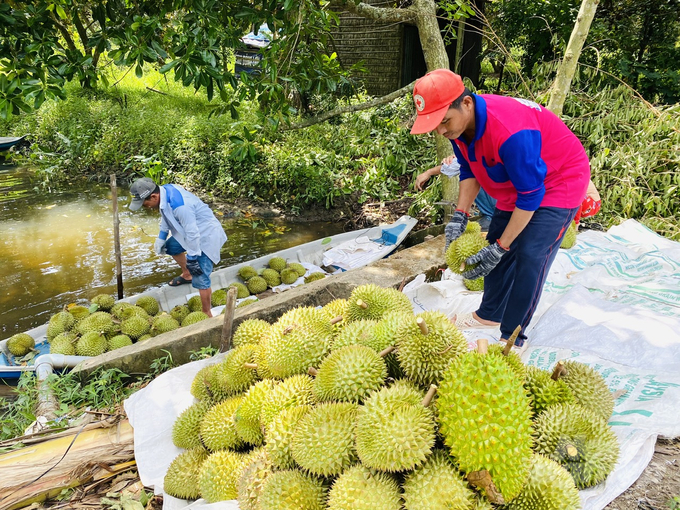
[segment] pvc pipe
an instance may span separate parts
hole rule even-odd
[[[54,369],[67,368],[72,368],[81,362],[90,358],[86,356],[81,356],[57,354],[44,354],[36,357],[34,364],[36,376],[38,381],[44,381],[49,375],[53,373]]]

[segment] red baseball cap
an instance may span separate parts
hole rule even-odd
[[[410,132],[412,134],[421,134],[431,132],[440,124],[451,104],[456,99],[464,92],[465,87],[460,76],[447,69],[437,69],[428,73],[417,81],[414,87],[413,97],[417,113],[417,118]]]

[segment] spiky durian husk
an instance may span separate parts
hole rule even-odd
[[[178,329],[180,325],[178,321],[170,315],[166,314],[163,314],[158,316],[154,319],[149,332],[154,336],[171,331]]]
[[[361,345],[349,345],[333,352],[322,361],[314,382],[314,394],[320,402],[327,401],[361,402],[369,393],[382,387],[387,376],[387,370],[384,360],[371,348]]]
[[[50,353],[56,354],[75,355],[75,343],[78,337],[75,333],[67,331],[58,335],[50,341]]]
[[[210,385],[212,378],[212,373],[217,370],[219,364],[213,364],[200,369],[196,374],[192,382],[190,389],[190,393],[197,399],[201,401],[215,403],[220,401],[219,395],[215,396]]]
[[[32,336],[26,333],[19,333],[14,335],[9,338],[6,345],[8,349],[12,355],[17,357],[24,356],[30,352],[35,346],[35,341]]]
[[[517,353],[510,351],[507,356],[503,354],[505,346],[505,342],[498,342],[500,343],[495,343],[488,346],[488,353],[494,355],[502,356],[502,358],[515,372],[521,381],[525,381],[527,372],[527,367],[521,359],[521,358]]]
[[[322,310],[328,319],[329,321],[337,317],[342,317],[342,320],[332,325],[333,331],[333,336],[336,337],[344,328],[347,323],[347,310],[348,300],[340,298],[342,299],[335,299],[323,306]]]
[[[215,307],[227,304],[226,303],[227,289],[222,288],[214,291],[211,294],[211,307]]]
[[[219,366],[215,373],[215,381],[221,392],[227,395],[233,395],[241,393],[247,389],[258,380],[258,372],[254,369],[245,367],[244,364],[249,363],[254,363],[257,346],[250,344],[245,344],[231,350]]]
[[[260,417],[260,423],[266,430],[271,422],[281,410],[300,405],[307,405],[317,403],[313,394],[313,386],[314,382],[311,377],[304,375],[295,375],[284,380],[269,392],[262,406],[262,413]]]
[[[150,321],[150,317],[148,313],[142,308],[135,305],[125,307],[121,308],[119,312],[120,320],[124,321],[132,317],[139,317],[143,318],[148,321]]]
[[[204,499],[210,503],[227,500],[236,499],[237,495],[237,483],[247,459],[246,455],[227,450],[223,450],[211,453],[203,463],[200,470],[198,479],[200,494]]]
[[[88,308],[80,305],[73,304],[66,307],[66,311],[71,314],[74,318],[76,324],[90,315],[90,312]]]
[[[195,295],[188,299],[186,306],[189,308],[190,312],[193,312],[202,311],[202,303],[201,298],[199,295]]]
[[[264,401],[268,393],[274,388],[277,383],[270,379],[266,379],[255,384],[248,389],[241,404],[236,411],[234,419],[236,432],[242,440],[246,443],[257,446],[261,445],[264,439],[264,436],[260,422],[260,417]]]
[[[257,367],[256,371],[260,379],[273,379],[274,377],[268,367],[266,356],[266,338],[263,338],[260,344],[255,345],[254,355],[255,363]]]
[[[190,313],[182,320],[181,325],[183,327],[194,324],[209,318],[204,312],[200,311],[195,311]]]
[[[306,283],[310,283],[325,278],[326,274],[322,272],[313,272],[304,278],[304,282]]]
[[[471,233],[475,234],[480,235],[482,231],[481,229],[481,225],[477,222],[469,221],[467,224],[465,231],[466,234]]]
[[[149,333],[151,326],[148,319],[138,316],[132,316],[127,319],[123,320],[120,327],[121,333],[126,335],[133,339],[137,339],[145,334]]]
[[[450,363],[455,357],[467,351],[467,341],[461,332],[448,319],[443,313],[436,311],[427,311],[419,314],[402,325],[397,332],[397,357],[400,367],[408,378],[420,386],[427,387],[431,384],[437,384]],[[428,334],[423,334],[417,323],[417,318],[422,318],[427,326]]]
[[[328,510],[400,510],[402,506],[399,485],[392,475],[371,470],[359,464],[348,468],[336,479],[329,492],[328,503]]]
[[[288,408],[279,412],[268,425],[265,438],[265,449],[273,466],[279,469],[292,469],[297,466],[291,454],[291,444],[296,427],[300,421],[313,407],[310,405],[299,405],[297,406]]]
[[[259,500],[265,482],[274,469],[266,451],[262,449],[254,456],[253,456],[243,469],[237,484],[238,500],[240,510],[261,510]]]
[[[115,299],[112,295],[104,294],[97,294],[91,301],[92,304],[96,304],[98,306],[98,310],[106,311],[106,312],[110,311],[115,303]]]
[[[191,313],[187,305],[177,305],[171,310],[170,314],[177,322],[181,324],[184,319]]]
[[[268,286],[266,281],[263,277],[259,276],[253,276],[247,280],[246,286],[251,294],[258,294],[266,291]]]
[[[228,291],[229,288],[234,287],[237,289],[237,299],[242,299],[246,298],[250,296],[250,292],[247,286],[239,282],[235,282],[230,284],[226,290]],[[226,294],[224,303],[219,304],[226,304]]]
[[[292,284],[296,282],[299,277],[300,277],[296,271],[292,269],[284,268],[280,274],[281,282],[285,284]]]
[[[149,316],[156,316],[160,311],[160,306],[157,300],[152,296],[141,296],[135,303],[135,305],[142,308],[146,311]]]
[[[107,334],[114,330],[114,325],[112,317],[108,312],[96,312],[81,320],[76,326],[76,331],[82,335],[89,332],[94,331],[100,332]]]
[[[407,296],[393,288],[383,288],[373,284],[365,284],[355,288],[348,299],[347,320],[351,322],[362,319],[380,320],[384,314],[390,311],[397,311],[412,312],[412,306],[410,301]],[[360,300],[367,306],[365,308],[359,305]]]
[[[535,451],[551,458],[565,467],[571,474],[578,488],[581,489],[595,485],[603,481],[614,468],[618,459],[619,447],[616,436],[603,418],[592,410],[577,404],[560,404],[549,407],[535,421],[536,432]]]
[[[458,460],[460,469],[466,473],[488,469],[494,483],[507,503],[519,493],[528,473],[531,456],[532,434],[531,409],[529,399],[521,381],[507,363],[498,356],[471,352],[460,355],[452,361],[442,380],[438,393],[437,405],[439,413],[440,431],[453,456]]]
[[[421,404],[424,394],[407,381],[399,380],[390,387],[385,387],[371,394],[359,409],[356,430],[356,446],[359,457],[365,466],[383,471],[396,472],[415,468],[424,462],[434,446],[435,434],[435,422],[432,410]]]
[[[232,345],[235,347],[245,344],[260,344],[262,340],[268,332],[270,328],[270,324],[262,319],[246,319],[238,326],[232,337]]]
[[[464,278],[463,282],[465,286],[468,290],[477,292],[484,290],[484,276],[473,280],[465,279]]]
[[[596,370],[585,364],[571,360],[566,360],[563,365],[566,370],[566,375],[560,377],[572,391],[577,403],[596,412],[606,420],[610,418],[612,414],[615,402],[613,397],[603,377]]]
[[[411,320],[414,315],[412,311],[407,312],[401,311],[395,311],[393,312],[386,312],[376,326],[373,332],[372,342],[369,346],[380,352],[390,346],[396,345],[397,339],[397,332],[401,325]],[[388,368],[388,373],[390,377],[397,379],[405,377],[404,373],[397,358],[396,353],[390,353],[384,358]]]
[[[198,402],[183,411],[178,417],[173,425],[172,432],[172,438],[173,444],[179,448],[189,449],[203,446],[200,437],[200,431],[201,423],[205,415],[212,405],[208,402]]]
[[[474,495],[446,452],[437,449],[424,464],[406,476],[403,486],[405,506],[406,510],[430,510],[471,509]]]
[[[122,334],[116,335],[108,339],[107,350],[110,351],[127,346],[132,345],[132,341],[129,336]]]
[[[254,298],[245,299],[238,304],[237,303],[236,308],[241,308],[257,302],[258,302],[258,298],[256,297],[252,297]]]
[[[272,288],[281,284],[281,280],[279,272],[273,269],[268,268],[263,270],[260,276],[266,281],[268,287]]]
[[[368,345],[373,337],[373,331],[378,322],[379,321],[368,319],[361,319],[347,324],[338,334],[334,339],[331,346],[331,350],[336,350],[349,345]]]
[[[319,479],[296,470],[280,471],[271,474],[266,480],[260,496],[260,505],[262,510],[324,510],[326,506],[327,490],[322,481]]]
[[[483,237],[476,233],[468,233],[466,232],[457,239],[450,243],[445,255],[446,263],[448,267],[452,272],[460,274],[474,268],[476,265],[463,266],[467,258],[475,254],[489,244]]]
[[[560,248],[565,249],[570,249],[575,245],[577,237],[577,233],[578,229],[574,220],[572,222],[565,233],[561,243]]]
[[[237,396],[228,399],[216,405],[207,411],[201,422],[200,429],[200,437],[202,442],[209,450],[214,451],[230,448],[236,449],[243,447],[243,442],[236,432],[234,424],[234,414],[244,398],[241,396]]]
[[[282,257],[273,257],[273,258],[269,260],[268,265],[271,269],[275,271],[280,273],[286,266],[287,264],[286,260]]]
[[[77,356],[97,356],[104,353],[108,345],[105,335],[96,331],[92,331],[83,335],[77,340],[75,348]]]
[[[295,430],[291,444],[291,454],[294,460],[304,469],[312,474],[325,477],[338,475],[346,468],[356,462],[357,458],[354,442],[354,429],[357,410],[358,405],[350,403],[324,403],[318,405],[303,417],[299,422]]]
[[[172,461],[168,469],[164,478],[163,488],[165,493],[177,498],[191,500],[196,499],[200,496],[199,489],[199,474],[204,461],[208,458],[208,452],[202,447],[197,447],[181,453]]]
[[[253,277],[257,276],[258,275],[256,270],[251,266],[243,266],[243,267],[239,269],[238,273],[241,278],[246,282]]]
[[[550,459],[541,455],[534,454],[532,461],[532,466],[527,480],[521,492],[508,506],[508,510],[578,510],[581,506],[580,496],[571,476],[562,466]]]
[[[524,385],[531,397],[531,403],[534,415],[538,415],[550,406],[557,404],[574,403],[575,399],[572,392],[563,380],[558,379],[557,381],[552,379],[551,373],[534,366],[528,366]]]
[[[62,311],[52,316],[49,321],[46,335],[49,341],[61,334],[72,329],[76,321],[73,315],[66,311]]]
[[[299,263],[294,262],[287,264],[287,267],[295,271],[298,275],[300,277],[305,275],[307,271],[303,265]]]

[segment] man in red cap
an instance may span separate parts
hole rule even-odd
[[[465,231],[471,206],[481,187],[498,202],[487,235],[490,245],[466,260],[466,264],[478,264],[475,268],[464,273],[463,277],[469,279],[485,277],[482,303],[476,312],[458,315],[454,322],[462,329],[478,327],[496,327],[500,324],[501,338],[508,339],[518,325],[523,328],[516,345],[522,345],[526,337],[523,332],[530,322],[539,300],[546,277],[565,233],[584,199],[590,176],[589,160],[580,141],[556,115],[532,101],[502,96],[473,94],[464,85],[460,76],[448,70],[438,69],[427,74],[415,83],[413,96],[418,116],[410,133],[417,134],[436,132],[451,140],[456,157],[461,166],[459,200],[452,219],[446,226],[446,247]]]

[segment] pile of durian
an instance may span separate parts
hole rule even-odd
[[[314,272],[306,276],[307,270],[302,264],[294,262],[287,262],[283,257],[274,257],[268,261],[268,267],[264,268],[259,271],[251,266],[245,266],[239,269],[239,277],[243,280],[244,284],[237,283],[231,285],[237,285],[240,290],[238,297],[247,297],[246,291],[250,294],[260,294],[268,289],[283,284],[293,284],[301,277],[305,276],[304,282],[309,283],[325,277],[325,273],[318,272]]]
[[[480,224],[475,222],[468,222],[465,232],[457,239],[450,243],[445,254],[445,260],[448,267],[451,271],[457,274],[461,274],[474,268],[476,264],[472,265],[465,265],[466,259],[475,254],[488,245],[486,238],[482,233]],[[473,291],[483,291],[484,287],[484,278],[482,277],[473,280],[465,279],[463,281],[467,289]]]
[[[414,315],[410,301],[400,291],[362,284],[346,299],[336,299],[322,308],[303,307],[290,310],[272,324],[259,319],[245,319],[234,332],[231,349],[221,361],[199,370],[190,387],[196,402],[181,413],[172,427],[172,441],[184,451],[172,461],[164,480],[165,493],[184,500],[203,498],[209,502],[237,499],[242,510],[400,510],[479,510],[499,504],[518,510],[570,510],[580,508],[578,489],[601,483],[613,469],[618,457],[618,442],[606,422],[613,409],[613,399],[602,377],[588,366],[572,361],[561,363],[553,373],[524,365],[517,354],[496,343],[486,353],[468,352],[467,341],[445,315],[435,310]]]

